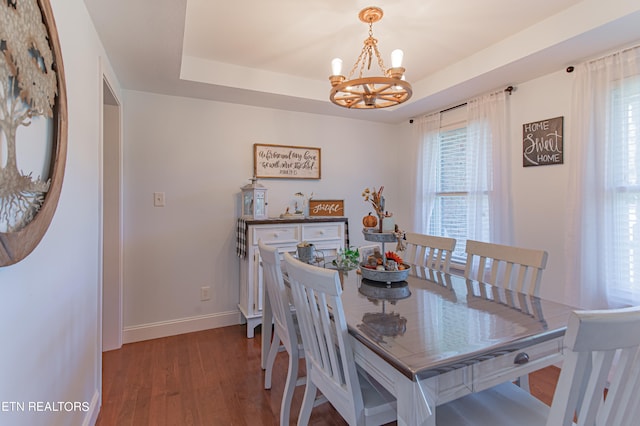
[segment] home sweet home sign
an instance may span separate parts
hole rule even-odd
[[[523,167],[558,164],[563,164],[563,117],[555,117],[557,118],[548,119],[525,124],[523,126]]]

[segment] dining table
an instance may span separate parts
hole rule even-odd
[[[435,425],[437,406],[508,381],[515,381],[533,371],[562,362],[564,349],[563,339],[570,314],[575,307],[476,281],[466,279],[462,276],[411,265],[405,280],[397,282],[380,282],[363,278],[359,270],[339,272],[343,289],[342,300],[356,362],[359,367],[397,398],[398,425]],[[262,339],[263,365],[271,340],[271,327],[263,327],[272,321],[271,308],[265,296]]]

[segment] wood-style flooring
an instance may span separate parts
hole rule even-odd
[[[246,326],[238,325],[123,345],[121,349],[103,353],[103,395],[102,406],[96,426],[228,425],[278,425],[281,398],[286,377],[288,357],[285,351],[278,354],[274,370],[272,390],[265,390],[263,384],[264,373],[260,366],[260,335],[258,327],[255,339],[246,339]],[[559,373],[559,368],[550,367],[529,376],[532,393],[550,405]],[[313,409],[310,425],[346,425],[339,414],[327,403]],[[290,423],[295,425],[305,386],[299,386],[295,392]],[[304,374],[304,366],[301,360],[301,374]]]

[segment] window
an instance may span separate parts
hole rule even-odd
[[[462,263],[466,261],[465,247],[467,239],[487,239],[489,234],[489,204],[487,183],[483,184],[481,190],[475,194],[479,196],[481,216],[480,230],[475,229],[477,221],[470,219],[476,215],[476,211],[471,204],[476,202],[476,198],[471,192],[474,186],[471,180],[475,180],[477,175],[472,172],[477,162],[474,156],[475,150],[470,149],[466,117],[460,117],[461,113],[465,114],[465,108],[459,108],[450,114],[443,114],[441,127],[437,141],[438,146],[434,153],[437,157],[435,176],[436,180],[435,191],[435,197],[430,217],[428,234],[454,238],[458,241],[452,257],[453,261]],[[486,167],[490,172],[491,164],[490,160],[482,163],[482,167]]]
[[[611,180],[609,205],[613,226],[613,239],[610,243],[612,251],[609,261],[611,272],[614,277],[608,291],[612,301],[621,304],[627,304],[637,298],[640,292],[640,144],[640,75],[624,80],[614,87],[612,95],[611,128],[612,140],[609,163]]]
[[[512,228],[510,201],[510,156],[507,95],[502,91],[487,94],[468,100],[465,106],[426,115],[420,119],[414,133],[416,142],[418,166],[416,176],[416,205],[414,211],[414,228],[417,232],[457,239],[455,251],[451,259],[462,264],[466,261],[465,245],[469,239],[506,244],[511,244]]]
[[[579,307],[589,309],[603,309],[640,304],[640,222],[640,134],[640,45],[578,65],[573,90],[571,133],[576,140],[568,192],[567,220],[568,228],[566,259],[568,267],[566,271],[567,297]]]

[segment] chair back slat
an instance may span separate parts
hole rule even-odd
[[[483,242],[471,240],[467,240],[466,247],[467,259],[464,274],[466,278],[483,282],[513,290],[538,296],[542,273],[546,265],[548,255],[546,251]]]
[[[451,238],[413,233],[406,233],[406,247],[404,255],[404,260],[411,264],[448,273],[450,269],[451,257],[457,240]]]
[[[294,320],[291,311],[289,294],[283,280],[280,256],[277,248],[265,244],[259,241],[259,250],[262,261],[263,273],[263,279],[272,309],[276,332],[281,339],[283,344],[287,349],[290,354],[293,341],[297,347],[297,335],[290,336],[290,330],[295,330]]]

